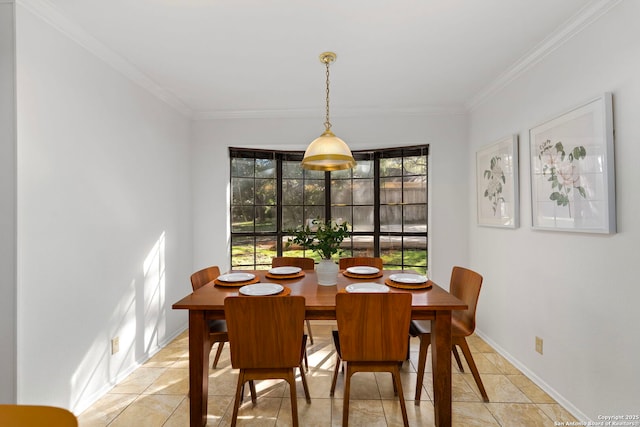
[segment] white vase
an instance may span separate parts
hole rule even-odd
[[[321,259],[316,267],[318,284],[325,286],[331,286],[337,284],[337,279],[339,268],[337,264],[333,260],[329,259]]]

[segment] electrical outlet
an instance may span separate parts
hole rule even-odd
[[[543,353],[543,339],[541,338],[536,336],[535,339],[535,351],[542,355]]]
[[[111,340],[111,354],[113,355],[119,352],[119,337],[116,337]]]

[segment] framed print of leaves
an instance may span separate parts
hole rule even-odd
[[[530,129],[531,183],[532,209],[532,225],[534,229],[600,233],[616,233],[614,162],[612,104],[612,97],[609,92],[555,118]]]
[[[477,210],[477,216],[478,224],[484,226],[515,228],[519,226],[518,158],[518,135],[512,135],[482,148],[476,153]]]

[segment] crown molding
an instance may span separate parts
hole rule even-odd
[[[594,0],[588,4],[566,21],[553,33],[536,46],[503,73],[494,81],[465,104],[467,110],[472,111],[496,93],[505,87],[514,80],[529,70],[548,55],[561,46],[601,17],[618,4],[622,0]]]
[[[16,3],[40,18],[99,58],[120,73],[184,115],[190,118],[193,113],[191,109],[173,94],[163,88],[145,74],[140,71],[124,58],[113,51],[92,36],[83,28],[63,15],[49,0],[17,0]]]
[[[290,109],[268,110],[204,111],[195,112],[191,115],[194,120],[217,120],[240,119],[275,119],[298,118],[323,118],[326,110],[317,108],[319,109]],[[466,107],[461,106],[427,106],[418,108],[397,108],[393,109],[383,108],[356,108],[334,109],[332,111],[331,117],[363,117],[388,116],[403,117],[445,115],[463,115],[467,113]]]

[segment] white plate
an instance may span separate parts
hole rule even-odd
[[[227,273],[229,274],[225,274],[218,276],[218,280],[226,282],[238,282],[247,281],[251,280],[255,278],[255,275],[250,273]]]
[[[246,285],[239,288],[239,293],[244,295],[255,296],[261,296],[278,294],[284,290],[283,286],[278,284],[268,283],[258,283],[250,285]]]
[[[347,272],[355,274],[366,275],[376,274],[380,271],[378,268],[369,266],[354,266],[352,267],[348,267],[346,270]]]
[[[269,273],[276,275],[287,275],[299,273],[302,269],[300,267],[288,266],[280,266],[282,267],[277,267],[269,269]]]
[[[371,282],[363,282],[360,283],[349,285],[345,288],[347,292],[352,293],[385,293],[389,292],[389,288],[385,285],[380,284]]]
[[[427,277],[422,275],[414,274],[402,273],[397,274],[393,274],[388,278],[395,282],[409,284],[419,284],[427,282]]]

